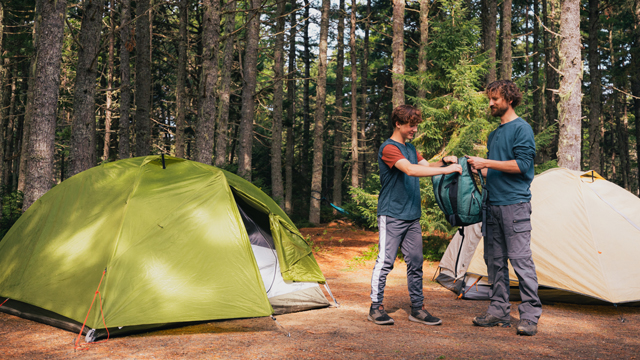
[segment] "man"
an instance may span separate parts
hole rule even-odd
[[[421,227],[419,221],[421,214],[421,204],[419,184],[419,177],[423,177],[456,172],[461,173],[462,169],[455,156],[446,157],[443,161],[455,164],[445,167],[443,162],[429,163],[421,157],[412,144],[406,141],[413,139],[417,129],[417,125],[422,122],[420,111],[413,106],[403,105],[394,109],[391,119],[392,136],[381,145],[378,155],[378,160],[380,171],[381,190],[378,198],[379,254],[372,274],[371,293],[372,305],[367,319],[379,325],[392,325],[394,321],[385,311],[382,303],[387,274],[393,269],[398,249],[402,250],[407,267],[407,277],[412,309],[409,320],[429,325],[440,325],[443,321],[431,315],[423,306],[423,274],[422,270],[423,260]]]
[[[491,83],[486,90],[492,116],[501,118],[501,123],[497,129],[490,133],[487,143],[487,159],[469,156],[468,163],[486,176],[488,193],[487,234],[484,239],[485,259],[491,284],[490,304],[485,316],[473,318],[474,325],[486,327],[497,326],[510,327],[509,279],[508,258],[518,278],[522,302],[519,306],[520,320],[517,326],[517,335],[536,335],[538,320],[542,311],[541,303],[538,294],[538,282],[530,247],[531,182],[534,176],[535,141],[532,127],[515,113],[514,108],[521,102],[522,96],[516,85],[512,81],[502,80]]]

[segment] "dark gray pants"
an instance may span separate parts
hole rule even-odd
[[[542,308],[538,293],[538,281],[530,249],[531,229],[530,217],[532,205],[528,202],[508,205],[489,206],[487,221],[487,235],[484,240],[485,258],[491,285],[490,302],[488,313],[504,320],[510,320],[509,285],[509,273],[507,259],[511,262],[519,282],[519,286],[522,302],[518,308],[522,320],[526,319],[537,323],[542,312]]]
[[[404,256],[405,261],[407,265],[407,275],[408,289],[410,296],[412,307],[422,307],[424,298],[423,293],[423,273],[422,268],[424,260],[422,249],[422,234],[419,219],[410,221],[401,220],[386,216],[378,216],[379,232],[379,253],[373,270],[371,284],[371,298],[373,306],[382,304],[384,295],[384,290],[388,273],[393,269],[398,249],[400,248]]]

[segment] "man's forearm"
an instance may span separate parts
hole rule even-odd
[[[507,173],[517,174],[521,172],[516,160],[500,161],[494,160],[490,160],[486,159],[486,167],[495,170],[501,171]],[[482,174],[486,176],[485,172]]]

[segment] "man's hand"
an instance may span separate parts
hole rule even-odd
[[[466,156],[467,160],[467,162],[471,165],[473,169],[478,170],[480,170],[488,167],[488,163],[487,159],[482,158],[473,156]]]

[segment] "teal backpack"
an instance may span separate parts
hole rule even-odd
[[[453,226],[458,226],[462,227],[480,222],[484,223],[483,216],[485,214],[484,207],[486,207],[486,198],[488,194],[483,177],[480,172],[478,172],[483,191],[480,191],[474,179],[471,169],[471,165],[467,163],[467,157],[460,157],[457,162],[462,166],[462,174],[455,173],[443,175],[437,175],[432,177],[433,186],[436,202],[445,215],[448,222]]]

